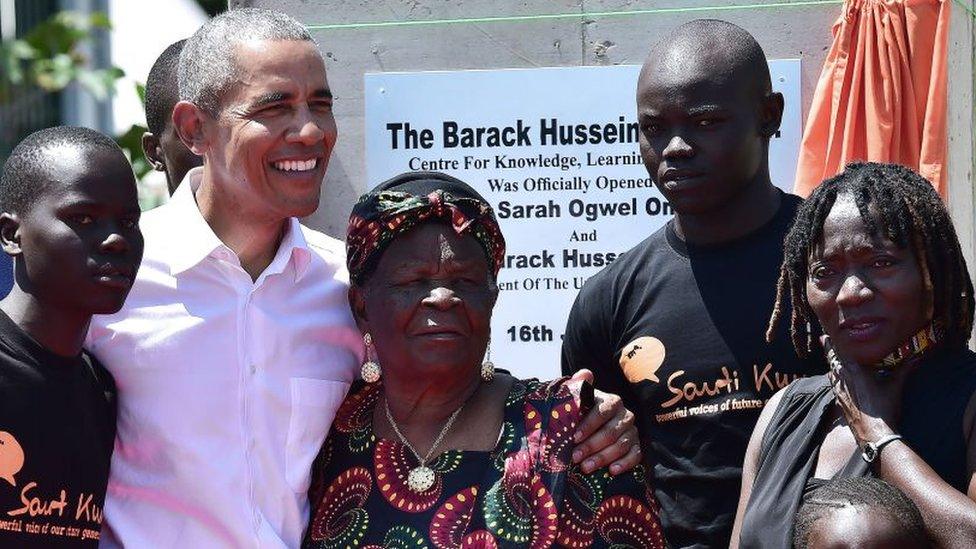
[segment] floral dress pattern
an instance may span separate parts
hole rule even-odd
[[[407,487],[407,473],[418,461],[402,443],[376,437],[372,429],[373,410],[382,392],[379,384],[356,384],[338,411],[329,436],[315,462],[310,492],[311,518],[302,546],[308,548],[358,547],[379,548],[420,548],[568,547],[661,548],[665,546],[656,506],[641,468],[610,478],[605,468],[587,475],[571,463],[572,435],[592,401],[592,390],[563,379],[551,382],[516,380],[506,399],[502,432],[498,443],[492,451],[446,451],[428,465],[437,473],[435,483],[424,493],[415,493]]]

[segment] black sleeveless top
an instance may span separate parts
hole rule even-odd
[[[763,437],[756,476],[741,527],[740,548],[784,548],[792,546],[794,516],[804,495],[819,484],[813,477],[830,410],[835,400],[825,375],[797,380],[787,387]],[[963,348],[937,351],[925,359],[906,382],[898,431],[910,447],[949,484],[965,494],[969,485],[966,472],[966,442],[963,436],[963,415],[976,387],[976,354]],[[856,451],[835,478],[864,477],[874,473]]]

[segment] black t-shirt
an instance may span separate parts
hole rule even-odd
[[[563,369],[566,374],[585,367],[594,371],[597,388],[621,395],[629,409],[637,414],[643,449],[654,474],[651,481],[662,510],[661,517],[667,539],[673,547],[728,547],[740,486],[742,464],[747,443],[764,403],[778,390],[796,378],[823,372],[822,362],[799,360],[788,334],[789,306],[771,344],[764,338],[774,301],[785,236],[802,200],[784,192],[778,212],[767,224],[745,237],[715,246],[691,246],[678,239],[670,222],[585,283],[571,311],[563,345]]]
[[[114,383],[109,373],[91,356],[63,357],[50,352],[17,326],[7,315],[0,311],[0,547],[34,548],[75,547],[97,547],[115,432],[116,407]]]

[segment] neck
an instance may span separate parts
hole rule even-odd
[[[428,379],[402,378],[384,371],[383,389],[393,417],[401,431],[420,452],[426,452],[451,415],[470,400],[482,384],[476,370],[469,376],[455,377],[451,379],[437,378],[436,383]]]
[[[925,356],[942,345],[943,331],[940,325],[931,321],[916,331],[903,343],[893,350],[880,361],[872,366],[880,370],[892,370],[898,367],[917,363]]]
[[[223,186],[214,184],[211,173],[205,165],[203,179],[195,194],[197,203],[202,215],[218,238],[236,254],[244,270],[252,277],[255,281],[273,260],[289,220],[270,216],[265,212],[248,211],[241,206],[240,202],[228,193],[222,191]]]
[[[717,244],[734,240],[749,234],[769,222],[775,215],[780,205],[781,195],[771,183],[767,169],[758,175],[755,181],[718,209],[698,214],[677,214],[674,219],[674,229],[678,237],[687,243],[700,245]]]
[[[54,307],[41,301],[35,296],[25,291],[16,283],[8,294],[0,303],[0,309],[34,340],[55,354],[66,357],[75,357],[81,352],[92,314],[81,313]]]

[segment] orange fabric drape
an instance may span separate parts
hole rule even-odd
[[[946,197],[947,114],[947,50],[951,0],[848,0],[844,5],[844,12],[833,27],[833,43],[826,59],[815,93],[802,140],[795,184],[795,193],[805,197],[824,179],[836,174],[850,161],[865,160],[903,164],[916,170],[931,181],[941,196]]]

